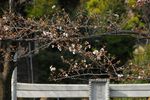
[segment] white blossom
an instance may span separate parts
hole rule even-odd
[[[72,50],[72,48],[70,46],[69,49],[70,53]]]
[[[62,51],[62,49],[60,48],[57,49],[60,51]]]
[[[134,64],[131,62],[128,64],[131,66]]]
[[[72,53],[75,54],[75,48]]]
[[[6,20],[8,18],[4,16],[3,15],[3,19]]]
[[[88,45],[90,43],[87,41],[86,40],[85,45]]]
[[[52,8],[53,9],[57,6],[55,5],[53,5]]]
[[[145,72],[143,69],[142,73],[144,74]]]
[[[91,45],[88,45],[89,50],[91,47]]]
[[[86,63],[86,60],[84,58],[83,62]]]
[[[57,45],[58,50],[61,51],[62,51],[61,46],[59,45]]]
[[[63,35],[64,36],[67,34],[64,32]]]
[[[94,50],[93,53],[95,55],[99,54],[98,53],[98,50]]]
[[[96,27],[98,26],[94,26],[94,29],[98,28]]]
[[[58,35],[54,34],[50,36],[52,37],[50,38],[56,37]]]
[[[101,48],[100,51],[104,52],[105,51],[104,48]]]
[[[75,27],[75,30],[77,30],[77,27]]]
[[[72,48],[75,48],[75,44],[71,44]]]
[[[143,77],[139,76],[138,75],[138,79],[141,79]]]
[[[65,74],[65,77],[68,77],[68,74]]]
[[[68,33],[66,33],[66,37],[68,37]]]
[[[68,33],[65,33],[64,31],[63,35],[64,37],[68,37]]]
[[[140,2],[142,0],[137,0],[137,2]]]
[[[45,31],[43,31],[43,34],[46,35],[50,35],[52,33]]]
[[[79,47],[81,50],[82,46],[82,45],[80,45]]]
[[[57,26],[57,29],[62,30],[62,26]]]
[[[72,67],[77,68],[77,64],[73,64],[75,65]]]
[[[97,60],[101,60],[101,55],[97,55]]]
[[[56,70],[55,66],[54,68],[52,64],[50,67],[50,71],[55,71]]]
[[[51,44],[52,48],[53,48],[56,46],[52,45]]]
[[[4,25],[6,26],[3,27],[5,31],[8,31],[9,30],[9,26]]]
[[[123,77],[123,74],[119,74],[117,75],[119,78]]]
[[[62,30],[62,27],[60,25],[59,30]]]
[[[63,55],[62,57],[61,55],[61,59],[64,59]]]
[[[118,14],[114,14],[115,17],[119,18],[119,15]]]
[[[87,68],[88,66],[86,63],[85,67]]]

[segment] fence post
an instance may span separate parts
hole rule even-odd
[[[91,79],[90,81],[89,79],[90,93],[90,100],[109,100],[109,80],[107,79]]]
[[[12,100],[17,100],[17,88],[16,90],[17,86],[17,67],[16,67],[13,72],[12,78],[11,81],[11,92]]]

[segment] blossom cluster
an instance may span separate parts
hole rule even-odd
[[[83,57],[75,58],[66,58],[62,56],[61,57],[63,62],[69,65],[69,67],[65,70],[61,69],[53,70],[52,71],[53,67],[51,67],[51,71],[50,80],[60,80],[68,78],[74,78],[79,79],[91,78],[95,76],[95,78],[100,78],[104,75],[110,77],[114,77],[114,76],[119,78],[123,77],[123,74],[120,74],[116,72],[124,69],[118,69],[114,67],[118,64],[119,64],[119,61],[115,61],[115,58],[112,57],[108,55],[107,51],[105,50],[105,46],[101,48],[98,50],[91,50],[85,51],[86,46],[90,45],[90,43],[86,41],[84,44],[89,44],[87,45],[82,45],[79,52],[76,48],[75,50],[76,44],[71,44],[71,48],[74,48],[74,49],[70,50],[71,53],[72,51],[74,55],[74,53],[73,50],[77,51],[75,52]],[[92,48],[91,46],[90,48]],[[84,75],[84,78],[83,77]]]
[[[137,0],[137,5],[140,6],[144,6],[142,5],[146,4],[150,3],[150,0]]]

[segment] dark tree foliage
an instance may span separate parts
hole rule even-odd
[[[63,8],[68,12],[70,13],[75,10],[78,5],[79,5],[80,1],[81,0],[58,0],[58,2],[61,8]]]
[[[1,0],[0,3],[0,15],[2,15],[4,10],[6,9],[4,8],[8,8],[8,1],[6,0]]]

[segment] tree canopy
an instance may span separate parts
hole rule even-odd
[[[40,64],[45,61],[43,59],[47,60],[45,64],[41,65],[42,68],[47,67],[46,71],[48,71],[50,81],[54,81],[70,79],[87,80],[93,78],[109,78],[116,81],[124,81],[139,79],[149,79],[150,62],[149,44],[150,34],[149,36],[150,28],[150,21],[149,17],[150,13],[149,10],[150,4],[149,0],[124,0],[126,1],[118,0],[113,0],[110,2],[107,0],[87,0],[89,1],[81,0],[76,1],[72,0],[35,0],[31,2],[27,1],[23,2],[25,4],[22,10],[24,12],[17,12],[17,9],[13,8],[14,13],[10,12],[3,11],[3,12],[0,18],[0,41],[1,43],[0,48],[0,53],[1,57],[0,62],[0,82],[4,88],[2,89],[3,93],[3,100],[9,100],[10,98],[10,81],[12,73],[18,62],[24,58],[38,53],[40,54],[36,56],[39,61],[38,63]],[[59,61],[62,61],[61,64],[55,63],[47,58],[46,59],[46,55],[49,55]],[[34,48],[29,48],[30,43],[34,44],[31,46],[35,46],[35,41],[38,45]],[[54,51],[55,55],[50,53],[48,51]],[[60,58],[55,58],[57,54]],[[43,53],[39,53],[41,50]],[[49,60],[52,63],[48,63]],[[8,88],[8,91],[5,90]],[[18,4],[18,2],[14,2]]]

